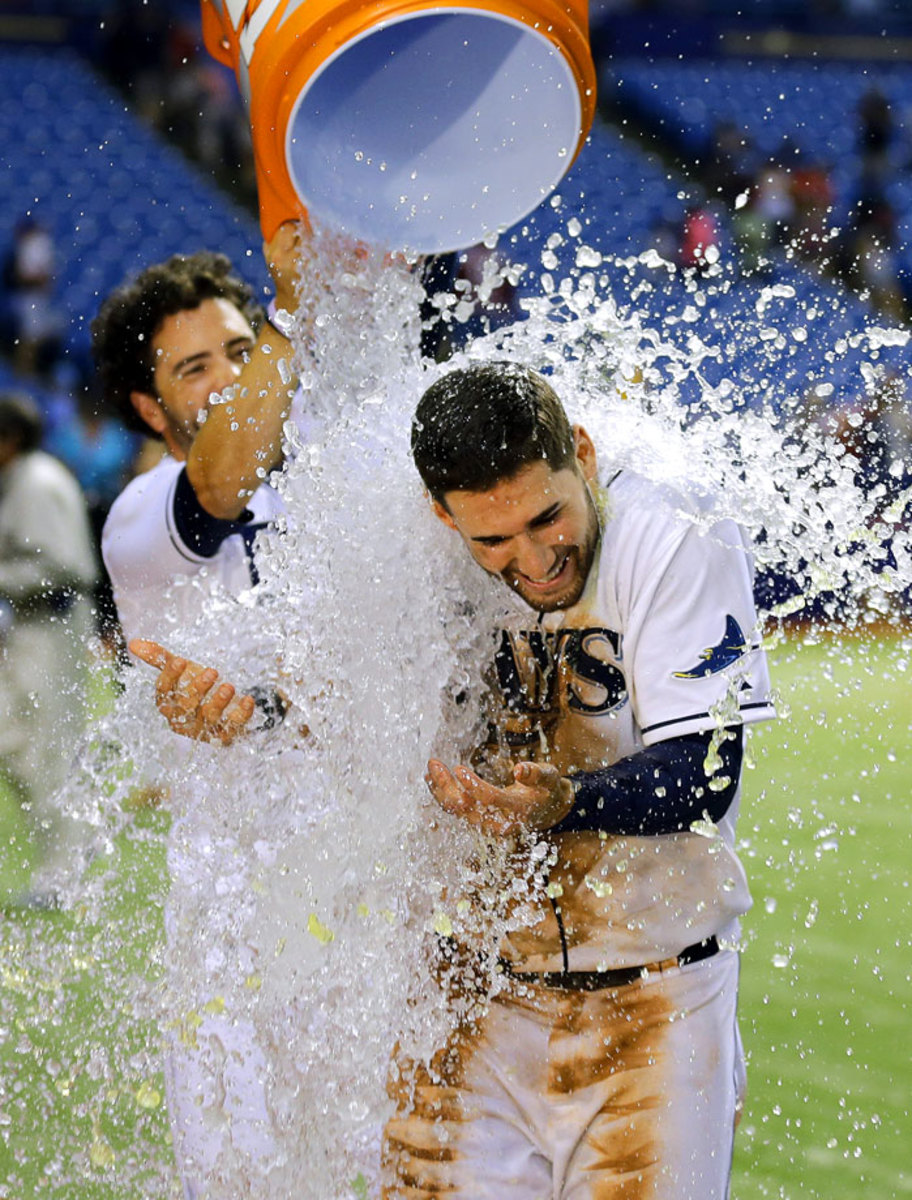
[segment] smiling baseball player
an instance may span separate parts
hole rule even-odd
[[[286,508],[267,471],[281,460],[281,429],[295,389],[283,380],[278,360],[293,353],[285,336],[265,321],[251,290],[223,255],[202,251],[151,266],[109,296],[93,325],[94,349],[106,394],[137,427],[160,436],[169,452],[155,468],[133,480],[112,506],[101,542],[126,638],[142,633],[180,642],[201,618],[214,592],[237,598],[257,583],[256,542]],[[202,780],[194,777],[172,792],[168,860],[171,887],[166,908],[167,962],[176,995],[193,994],[196,1025],[188,1035],[171,1034],[164,1070],[176,1160],[186,1200],[204,1200],[251,1193],[250,1177],[267,1174],[276,1151],[265,1095],[267,1065],[250,1021],[232,1008],[229,984],[252,973],[256,951],[232,934],[232,922],[250,897],[248,861],[234,836],[210,813]],[[294,311],[297,237],[294,225],[284,225],[266,250],[280,307]],[[223,707],[234,700],[234,687],[221,683],[215,691]],[[252,696],[234,702],[245,720],[254,712]],[[230,996],[222,1012],[212,1012],[213,996]],[[170,1015],[179,1027],[187,1013]]]
[[[413,424],[413,455],[435,509],[485,571],[503,580],[522,603],[499,638],[495,661],[502,702],[493,740],[499,759],[512,765],[508,777],[494,782],[463,766],[429,763],[428,785],[443,808],[501,838],[521,828],[538,830],[553,850],[546,896],[533,921],[509,934],[499,950],[504,985],[478,1023],[461,1025],[428,1070],[403,1062],[394,1071],[398,1111],[387,1127],[385,1196],[486,1200],[722,1200],[728,1193],[733,1136],[745,1073],[736,1019],[738,918],[751,902],[734,846],[744,725],[774,716],[752,597],[752,561],[740,529],[732,521],[709,522],[698,504],[625,471],[600,475],[593,443],[581,427],[571,428],[556,394],[542,377],[519,366],[497,363],[452,372],[424,393]]]

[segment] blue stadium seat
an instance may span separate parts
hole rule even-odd
[[[0,174],[5,194],[0,211],[0,245],[8,245],[16,221],[29,212],[49,227],[58,245],[58,299],[69,319],[68,348],[74,356],[85,358],[89,344],[88,324],[106,293],[131,272],[179,248],[232,247],[240,263],[243,247],[259,247],[261,236],[255,219],[235,205],[125,109],[123,100],[105,85],[79,57],[67,51],[0,47],[0,68],[5,82],[0,102]],[[258,286],[267,286],[268,279],[259,254],[242,260],[244,273]]]
[[[268,282],[258,251],[261,235],[254,219],[231,204],[204,177],[130,115],[118,98],[76,56],[17,48],[0,52],[0,63],[7,85],[0,100],[0,160],[5,198],[0,210],[0,237],[8,240],[17,219],[30,210],[53,230],[59,250],[59,294],[69,318],[69,351],[77,361],[87,356],[90,323],[102,298],[128,274],[170,253],[209,247],[225,250],[259,286]],[[503,240],[515,239],[515,257],[533,265],[525,289],[536,290],[541,252],[551,234],[564,233],[571,215],[584,225],[583,239],[610,260],[632,260],[610,270],[618,304],[636,310],[635,289],[646,274],[656,287],[644,319],[662,326],[663,336],[677,345],[695,333],[723,349],[721,361],[706,364],[707,379],[736,375],[747,403],[780,405],[791,394],[803,394],[812,379],[830,381],[837,390],[859,388],[858,353],[835,351],[846,335],[870,319],[863,305],[783,264],[775,280],[794,287],[798,300],[769,304],[763,323],[755,317],[764,282],[732,278],[728,292],[710,289],[695,321],[681,319],[695,304],[679,273],[668,279],[637,264],[635,258],[654,244],[658,228],[681,222],[690,188],[630,137],[598,123],[576,163],[558,189],[563,205],[547,200]],[[791,63],[756,71],[739,64],[647,63],[614,62],[612,76],[702,152],[720,113],[737,112],[757,144],[775,149],[796,126],[811,153],[832,151],[841,195],[852,187],[851,169],[843,166],[854,137],[851,116],[868,78],[848,66],[825,70]],[[888,71],[885,84],[898,105],[912,106],[912,80]],[[912,180],[898,180],[895,201],[912,223]],[[830,116],[841,105],[847,117],[837,136]],[[808,327],[807,341],[799,341],[791,328],[800,322]],[[723,240],[723,255],[731,259],[730,242]],[[689,398],[694,399],[699,386],[691,380]],[[729,345],[738,361],[726,360]],[[760,328],[775,331],[766,340]]]

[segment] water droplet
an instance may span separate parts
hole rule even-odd
[[[308,919],[307,926],[308,932],[314,936],[321,944],[327,944],[333,941],[334,935],[332,931],[318,919],[315,913],[311,913]]]
[[[90,1160],[93,1166],[99,1169],[106,1169],[112,1167],[116,1160],[115,1152],[108,1141],[100,1131],[96,1130],[89,1152]]]
[[[591,891],[600,899],[610,896],[613,892],[612,885],[606,881],[595,879],[590,876],[586,876],[584,882],[587,889]]]
[[[142,1083],[137,1090],[135,1096],[137,1105],[142,1108],[148,1110],[153,1110],[161,1106],[162,1098],[161,1094],[151,1082],[147,1080]]]

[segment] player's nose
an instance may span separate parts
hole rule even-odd
[[[556,562],[556,556],[553,548],[548,545],[538,542],[533,538],[529,537],[523,539],[517,548],[515,564],[517,570],[530,579],[537,580],[545,578],[550,572]]]
[[[225,356],[216,363],[217,390],[221,390],[236,382],[241,374],[244,364],[233,358]]]

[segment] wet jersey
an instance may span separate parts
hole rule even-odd
[[[151,470],[134,479],[114,502],[104,528],[101,551],[112,582],[115,601],[126,640],[137,637],[156,639],[174,650],[182,629],[192,626],[204,609],[206,591],[214,586],[235,597],[257,582],[252,550],[257,536],[286,509],[279,493],[267,483],[262,484],[248,501],[247,519],[231,523],[233,530],[208,557],[191,547],[179,532],[175,516],[175,498],[183,464],[168,457]]]
[[[507,621],[496,657],[497,675],[505,704],[503,731],[511,756],[550,761],[566,775],[602,769],[663,739],[774,717],[767,670],[759,639],[752,592],[752,556],[739,527],[732,521],[709,522],[696,502],[623,471],[601,490],[603,514],[600,542],[582,597],[569,609]],[[717,828],[707,821],[692,831],[654,836],[615,836],[595,831],[553,835],[556,856],[539,922],[510,934],[503,953],[523,971],[597,970],[636,965],[668,957],[711,935],[731,935],[751,902],[744,873],[733,847],[737,793]]]

